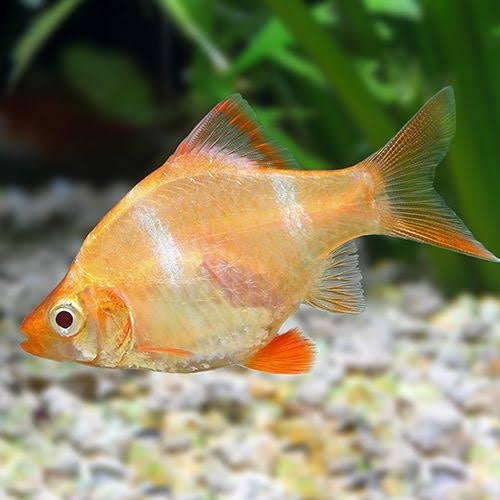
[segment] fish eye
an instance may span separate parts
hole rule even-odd
[[[77,306],[70,302],[66,302],[55,305],[49,312],[49,323],[54,332],[61,336],[70,337],[78,333],[83,326],[83,315]]]

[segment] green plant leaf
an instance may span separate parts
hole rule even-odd
[[[240,74],[265,60],[272,60],[277,65],[317,85],[325,86],[326,83],[322,75],[318,70],[315,65],[309,62],[292,51],[288,50],[288,46],[293,42],[293,38],[284,27],[277,19],[271,19],[253,38],[245,49],[240,54],[231,67],[229,74],[235,76]]]
[[[168,16],[173,18],[186,35],[194,41],[210,60],[217,71],[226,71],[229,67],[229,61],[221,51],[212,41],[197,21],[195,16],[192,11],[196,8],[198,10],[208,7],[202,3],[184,0],[156,0],[158,5]]]
[[[231,66],[230,72],[233,76],[239,74],[265,59],[273,55],[281,54],[289,44],[293,42],[293,38],[288,32],[281,22],[277,19],[273,18],[260,30],[255,34],[245,48],[240,53]]]
[[[314,6],[311,11],[312,15],[317,22],[326,26],[335,24],[340,20],[330,1],[326,1]]]
[[[327,83],[331,87],[347,109],[353,121],[365,135],[372,145],[379,146],[391,136],[395,129],[379,104],[362,83],[352,62],[344,56],[343,52],[335,39],[331,38],[323,28],[315,19],[311,11],[302,0],[265,0],[276,13],[297,42],[310,57],[324,77]]]
[[[416,98],[421,85],[421,76],[417,66],[413,61],[408,61],[390,60],[386,63],[384,79],[380,77],[381,65],[378,61],[371,59],[362,59],[355,62],[359,74],[365,85],[378,100],[386,104],[407,104]]]
[[[277,53],[273,53],[271,57],[279,67],[280,66],[314,84],[315,85],[325,87],[326,85],[326,80],[316,66],[303,58],[290,51],[283,50],[283,51]]]
[[[414,21],[419,21],[423,15],[419,3],[415,0],[363,0],[368,11],[374,14],[382,14],[406,19]]]
[[[324,85],[324,80],[315,66],[288,49],[294,42],[294,38],[278,18],[272,18],[264,27],[255,34],[233,63],[230,70],[230,75],[236,75],[259,63],[263,60],[271,58],[278,64],[319,84]],[[319,23],[325,25],[334,25],[338,20],[328,1],[314,7],[311,11],[313,18]]]
[[[28,28],[18,40],[13,48],[12,55],[13,64],[7,84],[11,90],[17,83],[32,61],[36,54],[50,37],[82,2],[84,0],[59,0],[59,1],[39,14],[30,24]]]
[[[154,94],[152,84],[128,56],[119,52],[99,49],[83,45],[75,45],[68,48],[63,52],[61,61],[63,72],[70,86],[97,110],[105,115],[123,120],[134,125],[148,125],[156,119],[158,114],[154,101]]]

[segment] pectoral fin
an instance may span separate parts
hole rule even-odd
[[[277,336],[268,344],[250,357],[245,361],[244,365],[249,368],[265,372],[279,374],[295,374],[307,372],[310,369],[314,359],[315,346],[312,342],[301,334],[298,329],[292,329],[284,333]]]

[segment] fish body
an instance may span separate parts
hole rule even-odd
[[[491,260],[497,259],[476,241],[455,215],[430,190],[433,167],[443,157],[454,130],[453,97],[451,88],[438,93],[390,143],[359,165],[336,171],[302,171],[293,169],[294,163],[289,154],[267,138],[247,104],[237,95],[218,104],[183,142],[165,164],[141,181],[107,214],[85,240],[68,273],[55,290],[27,317],[21,328],[29,338],[21,346],[30,353],[59,360],[72,360],[100,366],[138,368],[175,372],[190,372],[237,364],[275,373],[295,373],[307,370],[313,361],[314,345],[295,329],[279,336],[280,325],[303,301],[330,311],[357,312],[362,309],[363,299],[353,239],[365,234],[385,234],[416,239]]]

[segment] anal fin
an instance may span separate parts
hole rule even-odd
[[[357,251],[354,242],[348,242],[338,247],[328,255],[325,259],[318,263],[318,273],[319,277],[314,284],[305,302],[313,306],[333,312],[356,313],[363,311],[365,304],[361,282],[362,278],[359,268]]]
[[[292,329],[284,333],[275,337],[271,342],[247,359],[244,364],[248,368],[265,372],[279,374],[297,374],[307,372],[311,367],[314,359],[315,345],[307,338],[300,333],[298,329]]]

